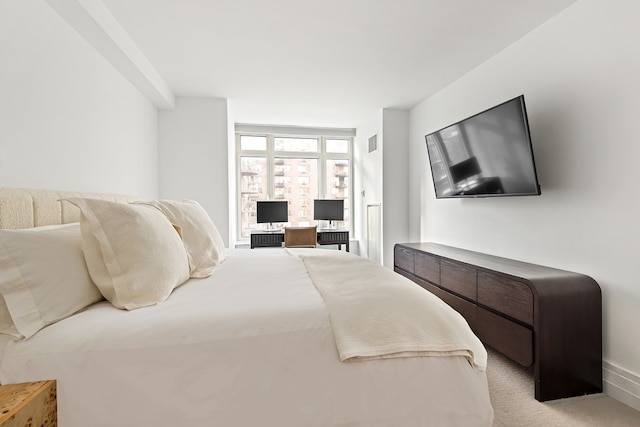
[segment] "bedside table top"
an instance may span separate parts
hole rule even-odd
[[[44,392],[48,394],[52,386],[55,394],[55,380],[49,380],[47,381],[42,381],[16,384],[0,385],[0,425],[4,425],[5,422],[15,416],[35,398],[39,395]],[[44,401],[48,401],[48,396],[43,396]]]

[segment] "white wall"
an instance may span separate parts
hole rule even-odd
[[[639,150],[637,116],[640,111],[640,57],[638,53],[640,1],[605,2],[597,0],[581,0],[522,39],[412,110],[410,119],[411,161],[412,193],[418,200],[410,205],[410,210],[419,210],[420,215],[412,215],[411,233],[417,240],[432,241],[583,273],[596,279],[603,290],[604,366],[605,391],[640,410],[640,342],[638,329],[640,324],[640,291],[638,273],[640,199],[638,195],[638,166]],[[424,135],[522,93],[525,95],[542,193],[540,197],[462,200],[436,200],[429,170]]]
[[[357,127],[354,142],[354,227],[355,238],[358,240],[359,256],[368,257],[367,248],[367,204],[382,204],[382,158],[383,118],[382,109],[366,122]],[[369,137],[377,136],[378,150],[368,153]]]
[[[227,100],[227,146],[228,158],[227,162],[228,172],[227,176],[228,182],[228,202],[229,227],[228,231],[229,241],[228,247],[236,247],[238,233],[237,232],[238,205],[237,196],[237,184],[236,175],[237,171],[235,145],[235,120],[232,106]]]
[[[367,248],[367,205],[381,205],[382,238],[381,242],[382,264],[393,269],[393,247],[395,243],[409,241],[409,219],[407,210],[409,193],[408,189],[409,171],[408,165],[409,145],[409,112],[405,110],[383,109],[378,112],[367,122],[360,125],[356,130],[354,149],[354,163],[356,172],[354,179],[354,201],[356,236],[359,242],[360,255],[368,257]],[[377,136],[377,150],[369,152],[369,137]]]
[[[393,268],[394,243],[409,242],[409,219],[407,207],[409,206],[409,170],[408,166],[409,144],[409,114],[408,110],[383,109],[383,116],[383,207],[383,264],[389,268]]]
[[[145,98],[43,1],[3,0],[0,4],[0,131],[0,186],[122,193],[152,198],[157,196],[157,109]]]
[[[198,201],[209,214],[219,230],[227,246],[229,245],[229,170],[227,100],[216,98],[200,98],[178,97],[174,110],[161,110],[159,114],[159,194],[161,198],[178,200],[189,199]]]

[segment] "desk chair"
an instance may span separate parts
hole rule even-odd
[[[284,247],[316,247],[317,237],[317,230],[316,225],[312,227],[285,227],[284,238]]]

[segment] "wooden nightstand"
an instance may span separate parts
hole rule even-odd
[[[5,427],[57,427],[57,415],[56,380],[50,380],[44,381],[16,384],[12,384],[0,386],[0,426]]]

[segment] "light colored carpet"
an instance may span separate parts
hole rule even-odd
[[[524,368],[488,347],[489,359],[487,371],[491,398],[495,413],[493,427],[532,427],[536,426],[553,427],[603,426],[608,427],[640,427],[640,413],[629,407],[609,397],[605,394],[597,394],[543,402],[536,401],[534,397],[533,378],[533,368]]]

